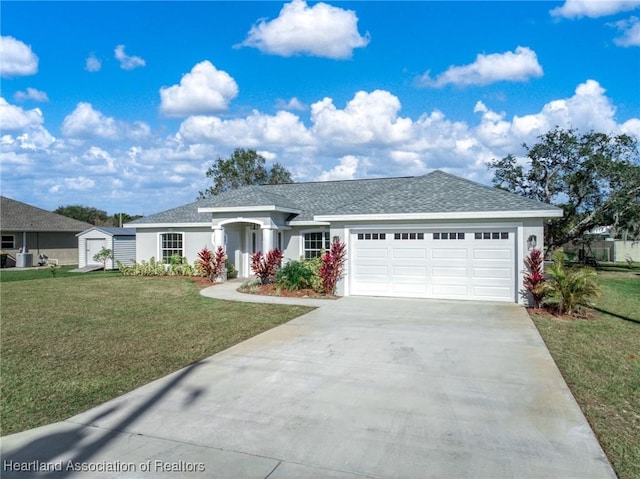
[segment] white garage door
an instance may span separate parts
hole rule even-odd
[[[515,230],[494,228],[454,229],[373,230],[353,231],[351,235],[350,274],[351,295],[392,296],[503,301],[515,302]]]

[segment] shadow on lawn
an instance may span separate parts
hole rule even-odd
[[[58,478],[65,478],[80,471],[68,467],[69,464],[87,464],[90,459],[104,448],[144,414],[197,368],[203,363],[199,362],[187,367],[179,373],[163,387],[147,400],[111,428],[100,430],[102,434],[96,439],[83,445],[87,437],[86,428],[91,426],[97,421],[114,413],[120,407],[116,405],[94,416],[85,424],[80,424],[75,427],[64,432],[55,432],[37,438],[15,450],[3,453],[0,459],[2,463],[0,475],[4,478],[26,478],[35,476],[48,479]],[[39,466],[52,469],[54,465],[60,464],[60,470],[46,470],[40,473],[34,473],[34,469],[27,471],[11,470],[8,464],[19,464],[12,469],[29,463],[35,467]],[[200,389],[190,391],[189,396],[183,405],[190,406],[204,391]]]
[[[627,321],[635,323],[640,324],[640,320],[621,315],[601,308],[593,306],[591,306],[592,309],[605,314],[621,319]]]

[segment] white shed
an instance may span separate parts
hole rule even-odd
[[[101,263],[92,259],[96,254],[100,252],[103,247],[113,250],[113,260],[107,260],[107,269],[117,269],[117,260],[128,266],[132,265],[135,261],[136,255],[136,230],[132,228],[124,228],[95,226],[76,235],[78,238],[78,268],[94,265],[101,265]]]

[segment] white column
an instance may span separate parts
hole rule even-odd
[[[273,241],[274,231],[272,228],[262,228],[262,245],[263,253],[265,254],[272,249],[273,249],[274,245]]]
[[[214,232],[212,236],[212,240],[214,251],[219,247],[217,246],[223,246],[221,247],[225,248],[224,239],[224,228],[222,227],[214,227]]]

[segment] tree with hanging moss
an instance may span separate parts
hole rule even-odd
[[[533,199],[561,207],[565,217],[548,220],[545,225],[545,244],[551,250],[580,237],[586,232],[600,226],[612,226],[613,235],[627,239],[640,240],[640,164],[636,139],[626,134],[617,135],[594,132],[582,133],[572,129],[568,130],[557,128],[538,137],[539,142],[532,146],[524,145],[526,155],[523,159],[511,154],[501,159],[489,162],[488,167],[494,171],[493,183],[496,187]]]

